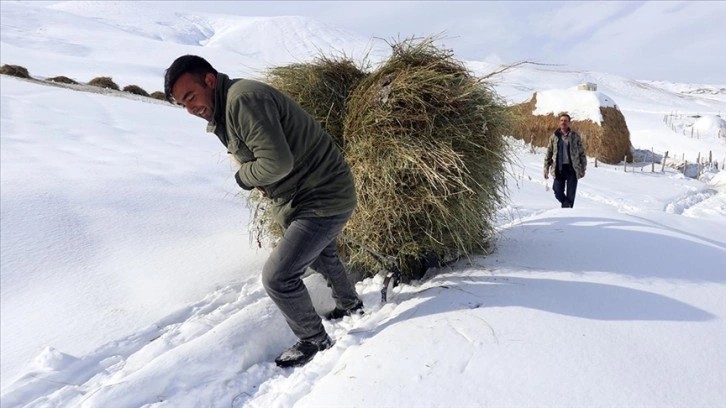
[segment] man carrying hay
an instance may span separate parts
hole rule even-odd
[[[556,199],[560,202],[562,208],[572,208],[574,204],[578,180],[585,176],[587,161],[585,150],[582,144],[580,136],[577,132],[570,129],[570,115],[562,112],[559,117],[560,127],[550,136],[544,161],[544,178],[549,179],[550,167],[555,177],[553,188]]]
[[[313,306],[302,276],[308,266],[323,274],[332,290],[337,307],[325,317],[338,318],[354,313],[362,313],[362,303],[349,280],[336,251],[336,240],[356,206],[356,194],[352,174],[340,151],[317,121],[292,99],[276,89],[261,82],[244,79],[232,79],[214,69],[209,62],[198,56],[186,55],[176,59],[165,73],[165,95],[168,101],[181,105],[191,114],[208,121],[207,131],[216,135],[240,166],[234,177],[240,187],[246,190],[256,188],[272,200],[272,208],[276,221],[286,230],[262,269],[262,282],[268,294],[278,307],[299,341],[275,359],[278,366],[285,367],[302,365],[310,361],[317,352],[330,348],[333,344]]]

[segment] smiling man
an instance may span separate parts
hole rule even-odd
[[[301,276],[308,266],[325,276],[337,306],[326,318],[335,319],[363,311],[363,305],[349,280],[336,251],[336,240],[356,206],[356,194],[352,174],[340,151],[318,122],[295,101],[276,89],[261,82],[245,79],[232,79],[214,69],[210,63],[198,56],[186,55],[176,59],[165,73],[165,93],[168,101],[182,105],[189,113],[207,121],[207,131],[215,134],[240,166],[234,177],[242,189],[260,188],[271,200],[274,217],[284,230],[284,235],[271,253],[262,270],[262,282],[268,294],[278,307],[299,341],[275,360],[279,366],[300,366],[311,360],[317,352],[330,348],[333,344],[314,308]]]

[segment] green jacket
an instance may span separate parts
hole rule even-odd
[[[584,177],[587,164],[587,159],[584,147],[583,147],[580,135],[575,131],[569,130],[569,156],[572,167],[578,179]],[[561,138],[561,130],[557,129],[550,137],[547,145],[547,149],[544,161],[544,172],[550,172],[556,176],[562,165],[562,157],[559,156],[559,152],[562,145]]]
[[[275,219],[286,228],[295,218],[332,216],[352,211],[356,205],[356,194],[352,174],[339,149],[317,121],[292,99],[276,89],[264,83],[246,79],[230,79],[226,74],[218,73],[215,94],[215,111],[206,131],[215,133],[228,150],[242,165],[238,171],[239,178],[247,186],[261,188],[272,201]]]

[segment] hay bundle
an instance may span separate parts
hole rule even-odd
[[[339,58],[320,56],[310,63],[298,63],[270,69],[267,73],[266,82],[292,97],[309,113],[314,117],[333,138],[336,144],[342,149],[344,148],[343,137],[343,126],[349,97],[353,90],[366,75],[362,69],[355,65],[353,61],[344,57]]]
[[[505,199],[505,143],[501,135],[508,126],[504,103],[482,80],[473,77],[463,64],[455,60],[451,51],[436,48],[430,38],[417,43],[410,39],[393,45],[392,56],[375,72],[362,81],[351,97],[345,124],[346,159],[351,166],[356,182],[359,206],[343,232],[348,244],[347,254],[352,267],[363,270],[370,275],[382,267],[371,253],[397,261],[404,281],[421,277],[431,259],[445,260],[487,249],[494,234],[493,216]]]
[[[596,123],[590,120],[580,120],[573,115],[570,127],[581,135],[586,154],[590,157],[596,157],[599,161],[610,164],[620,163],[625,157],[628,162],[632,162],[632,147],[630,141],[630,134],[624,116],[617,108],[600,106],[599,110],[603,119],[602,123]],[[545,147],[551,135],[559,126],[559,118],[555,114],[549,115],[533,115],[537,104],[537,94],[535,93],[530,101],[516,105],[510,108],[514,118],[511,132],[514,137],[523,140],[536,146]]]
[[[319,56],[309,63],[297,63],[285,66],[271,68],[266,74],[266,82],[290,96],[318,121],[332,138],[339,148],[344,149],[343,128],[349,97],[353,90],[367,74],[350,59],[342,57]],[[269,245],[282,236],[282,228],[274,222],[268,209],[272,202],[256,190],[249,195],[248,206],[253,212],[251,222],[251,237],[259,247]]]

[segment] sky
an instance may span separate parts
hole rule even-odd
[[[722,347],[726,330],[726,172],[711,166],[699,174],[692,164],[683,175],[681,157],[691,163],[710,152],[719,163],[726,161],[726,141],[717,134],[726,101],[719,84],[682,85],[649,78],[640,81],[617,74],[524,66],[492,79],[496,90],[509,100],[524,100],[538,90],[546,96],[536,108],[541,112],[575,109],[592,118],[604,100],[616,104],[625,117],[636,153],[653,150],[658,158],[669,150],[672,164],[652,173],[650,162],[627,167],[589,163],[573,209],[560,209],[542,175],[543,151],[510,139],[509,202],[497,214],[498,239],[495,251],[430,272],[426,279],[393,289],[388,303],[380,303],[381,275],[356,283],[367,314],[324,324],[337,343],[303,368],[278,369],[272,360],[296,340],[262,287],[258,276],[270,249],[254,247],[247,228],[250,214],[221,145],[200,120],[171,105],[126,94],[81,92],[3,76],[0,80],[0,406],[5,407],[205,407],[584,406],[711,407],[726,401],[726,354]],[[92,74],[110,73],[123,85],[133,82],[155,89],[171,56],[184,52],[204,54],[225,70],[254,71],[261,60],[267,63],[314,54],[314,45],[359,47],[359,38],[306,20],[253,20],[198,16],[189,24],[170,25],[162,13],[136,5],[95,4],[48,9],[34,5],[2,3],[1,63],[22,63],[37,77],[61,75],[88,80]],[[305,281],[321,314],[334,306],[328,288],[316,273]],[[597,82],[598,92],[568,107],[577,83]],[[287,45],[285,33],[296,38],[299,56],[276,52]],[[471,70],[483,74],[493,70],[491,61],[470,61]],[[251,51],[237,40],[280,45]]]
[[[444,45],[455,50],[459,58],[476,61],[487,60],[499,63],[526,61],[557,65],[563,68],[613,73],[635,79],[667,80],[673,82],[726,84],[723,52],[709,52],[723,48],[723,43],[713,33],[718,32],[726,16],[726,1],[594,1],[586,2],[552,1],[251,1],[223,1],[195,2],[173,1],[166,9],[251,16],[271,16],[290,15],[310,17],[332,25],[347,29],[366,37],[376,37],[384,40],[435,35],[440,35]],[[697,56],[697,63],[690,56]]]

